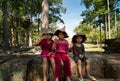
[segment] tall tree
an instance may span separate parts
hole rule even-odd
[[[49,26],[49,0],[43,0],[42,3],[42,26],[41,27],[42,31],[48,28]]]
[[[82,14],[83,17],[84,15],[83,23],[91,23],[98,22],[100,26],[102,23],[102,26],[101,27],[106,30],[105,35],[108,37],[104,37],[109,39],[111,38],[115,35],[111,34],[114,28],[113,29],[114,25],[115,21],[114,23],[115,18],[114,13],[115,15],[114,11],[115,9],[118,10],[120,9],[115,6],[119,1],[120,0],[82,0],[82,4],[83,2],[86,8],[87,8],[86,11],[85,10]],[[119,19],[120,15],[117,14],[119,14],[117,11],[116,16],[117,19],[118,17]],[[119,3],[118,5],[120,5]],[[107,28],[104,28],[105,27]]]
[[[111,34],[110,21],[110,2],[111,1],[107,0],[107,4],[108,16],[108,39],[111,39]]]
[[[7,0],[2,0],[2,4],[3,18],[3,44],[6,50],[7,49],[9,48],[9,40],[8,27],[8,23],[7,18],[8,18],[7,5]]]
[[[8,2],[6,3],[8,7],[7,11],[9,12],[8,17],[8,22],[9,26],[8,31],[10,39],[9,38],[10,44],[15,45],[27,45],[27,44],[23,44],[27,42],[29,47],[33,43],[28,40],[34,41],[32,40],[36,41],[35,40],[33,35],[37,35],[34,33],[38,32],[36,30],[36,28],[38,28],[39,31],[41,26],[41,29],[45,27],[49,27],[50,25],[50,28],[53,28],[51,24],[54,23],[58,22],[59,21],[63,23],[63,20],[61,18],[61,12],[62,14],[64,10],[65,12],[65,8],[63,8],[62,4],[62,0],[50,0],[50,1],[48,0],[48,8],[49,8],[47,13],[48,17],[49,22],[48,20],[47,23],[49,26],[44,25],[44,27],[42,25],[41,19],[42,20],[44,20],[40,17],[44,16],[42,14],[42,1],[44,0],[7,0]],[[37,18],[38,22],[38,26],[39,27],[36,27],[37,25],[36,26],[34,19]],[[4,3],[2,2],[6,0],[0,0],[1,4],[0,2],[0,9],[2,8],[1,3]],[[6,37],[8,36],[3,36]],[[26,42],[24,41],[27,40]],[[44,7],[43,9],[45,9]],[[3,10],[5,10],[4,8]],[[46,18],[45,20],[47,20]],[[46,14],[46,11],[45,12]],[[2,19],[3,21],[3,18]],[[41,31],[40,32],[41,34]]]

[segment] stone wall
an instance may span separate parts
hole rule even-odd
[[[8,55],[10,56],[0,56],[0,81],[42,81],[42,69],[41,64],[42,66],[41,61],[39,55],[24,55],[17,57],[19,56],[16,56],[12,55],[14,56]],[[111,78],[116,79],[120,79],[120,56],[118,55],[103,55],[95,54],[91,54],[87,56],[91,59],[91,74],[95,76],[98,79],[109,78],[107,79]],[[78,76],[77,75],[77,71],[75,62],[71,59],[72,76],[72,81],[77,81]],[[53,76],[52,72],[49,72],[48,77],[49,75],[50,81],[55,81],[53,80]],[[83,71],[83,74],[85,78],[86,76],[85,71]],[[84,68],[84,63],[83,66]]]

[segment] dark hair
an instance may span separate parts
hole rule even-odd
[[[50,34],[52,36],[54,35],[51,33],[45,33],[43,34],[41,35],[43,36],[47,34]]]
[[[73,36],[72,39],[72,43],[76,43],[77,41],[76,40],[78,37],[82,37],[82,39],[81,43],[85,42],[87,38],[86,39],[86,35],[81,35],[77,34]]]
[[[67,33],[65,31],[57,30],[54,34],[54,35],[59,36],[59,33],[63,33],[64,34],[64,38],[68,38],[69,37]]]

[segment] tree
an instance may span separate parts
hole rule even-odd
[[[42,31],[46,30],[49,26],[49,0],[43,0],[42,3],[42,23],[41,27]]]
[[[94,42],[98,44],[98,42],[103,41],[104,40],[103,35],[104,35],[102,30],[101,32],[100,30],[99,32],[100,28],[97,28],[95,24],[94,25],[83,23],[85,24],[80,23],[74,30],[74,32],[76,32],[84,34],[87,36],[87,42]],[[100,31],[101,33],[101,35],[102,39],[100,39]]]
[[[108,16],[108,39],[111,39],[111,34],[110,21],[110,6],[109,8],[110,3],[109,0],[107,0],[107,4]]]
[[[8,35],[7,34],[4,35],[6,35],[8,36],[2,36],[5,37],[9,36],[8,37],[10,38],[8,40],[10,45],[15,46],[19,46],[23,45],[32,46],[33,39],[35,42],[35,38],[38,36],[36,29],[40,30],[40,31],[39,35],[43,29],[42,28],[42,21],[41,23],[42,17],[41,19],[42,11],[42,1],[44,0],[6,0],[8,2],[6,3],[8,7],[7,7],[7,10],[9,14],[7,14],[7,20],[8,26],[7,24],[8,28],[7,31]],[[50,13],[47,13],[49,22],[48,23],[48,27],[50,27],[54,32],[54,27],[56,28],[57,28],[56,23],[59,21],[63,23],[63,20],[61,18],[61,12],[62,14],[65,10],[65,9],[62,5],[62,0],[50,0],[48,6],[49,4],[49,10],[48,12]],[[1,3],[2,5],[3,3],[3,1],[5,2],[5,0],[4,0],[0,0],[0,11],[2,7]],[[2,29],[1,28],[0,33],[4,30]],[[1,11],[1,14],[3,14],[3,11]],[[4,38],[0,38],[2,41],[3,39]],[[3,23],[1,22],[0,22],[1,25]],[[6,9],[2,9],[5,11]],[[37,35],[37,36],[33,36],[33,35]],[[3,18],[0,19],[3,20]],[[37,19],[37,23],[36,21]],[[53,27],[51,26],[55,26]],[[1,33],[0,35],[1,37]],[[6,42],[5,44],[7,44]],[[35,24],[36,23],[38,24]]]
[[[3,44],[5,49],[8,49],[9,47],[9,40],[8,27],[8,23],[7,18],[8,18],[7,5],[7,0],[3,0],[2,2],[2,6],[3,16]]]
[[[118,4],[119,2],[119,0],[82,0],[82,2],[85,6],[87,8],[86,11],[83,11],[82,16],[84,16],[83,23],[92,23],[97,22],[99,26],[97,27],[103,27],[103,29],[105,29],[105,36],[106,34],[105,38],[109,39],[114,37],[112,36],[116,36],[113,34],[111,34],[111,33],[114,28],[113,24],[116,23],[112,21],[115,20],[115,16],[113,15],[116,13],[114,13],[116,9],[119,11],[119,7],[117,7],[115,6],[120,4]],[[116,19],[120,20],[118,19],[120,16],[118,11],[116,14]],[[106,28],[104,28],[105,26]]]

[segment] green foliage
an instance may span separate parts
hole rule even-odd
[[[95,27],[94,29],[93,26],[94,25],[86,24],[82,24],[82,23],[74,29],[74,32],[76,32],[84,34],[87,36],[87,41],[90,42],[100,42],[100,29]],[[104,41],[104,32],[102,32],[102,41]]]
[[[90,27],[90,24],[81,24],[75,28],[74,31],[75,32],[80,32],[84,34],[89,33],[91,33],[89,32],[93,29]]]
[[[116,33],[119,34],[119,33],[115,31],[115,26],[114,28],[115,24],[115,20],[116,22],[120,20],[120,13],[119,15],[120,9],[120,3],[119,5],[120,1],[120,0],[109,0],[109,12],[108,10],[108,4],[107,0],[82,0],[81,2],[85,5],[86,9],[86,10],[82,12],[81,16],[82,16],[84,17],[82,23],[87,23],[92,24],[97,26],[97,27],[102,25],[102,27],[105,27],[102,29],[105,29],[106,26],[105,26],[107,22],[105,22],[105,15],[106,17],[106,21],[108,21],[107,15],[109,14],[107,13],[110,13],[110,24],[111,30],[112,34],[111,32],[112,38],[117,36]],[[115,18],[115,10],[116,12],[116,21]],[[117,28],[119,27],[117,24]]]
[[[57,28],[58,28],[57,23],[51,23],[49,26],[52,32],[55,32]]]
[[[30,26],[31,22],[30,24],[30,19],[27,19],[22,22],[22,27],[26,30],[28,30]]]
[[[8,0],[7,5],[8,15],[8,19],[7,17],[9,28],[8,26],[9,30],[9,35],[10,39],[9,40],[11,45],[12,43],[12,38],[16,46],[17,41],[18,42],[20,42],[20,44],[23,44],[27,42],[28,34],[29,31],[31,31],[32,36],[34,37],[32,37],[33,43],[34,41],[39,39],[41,23],[41,19],[42,5],[42,0]],[[64,22],[61,18],[61,13],[65,13],[66,12],[66,8],[64,8],[62,4],[62,0],[50,0],[49,5],[49,27],[53,30],[51,31],[55,31],[57,27],[56,22],[59,22],[57,21],[64,23]],[[4,0],[0,0],[0,43],[2,39],[2,12],[3,14],[2,9],[2,1]],[[32,30],[30,30],[30,28],[31,27]]]
[[[62,0],[51,0],[50,3],[49,11],[50,9],[49,14],[49,18],[50,24],[52,22],[56,22],[60,21],[61,23],[65,23],[64,22],[61,18],[61,13],[65,13],[66,11],[66,7],[65,9],[62,5]]]
[[[2,10],[2,0],[0,0],[0,10]]]

